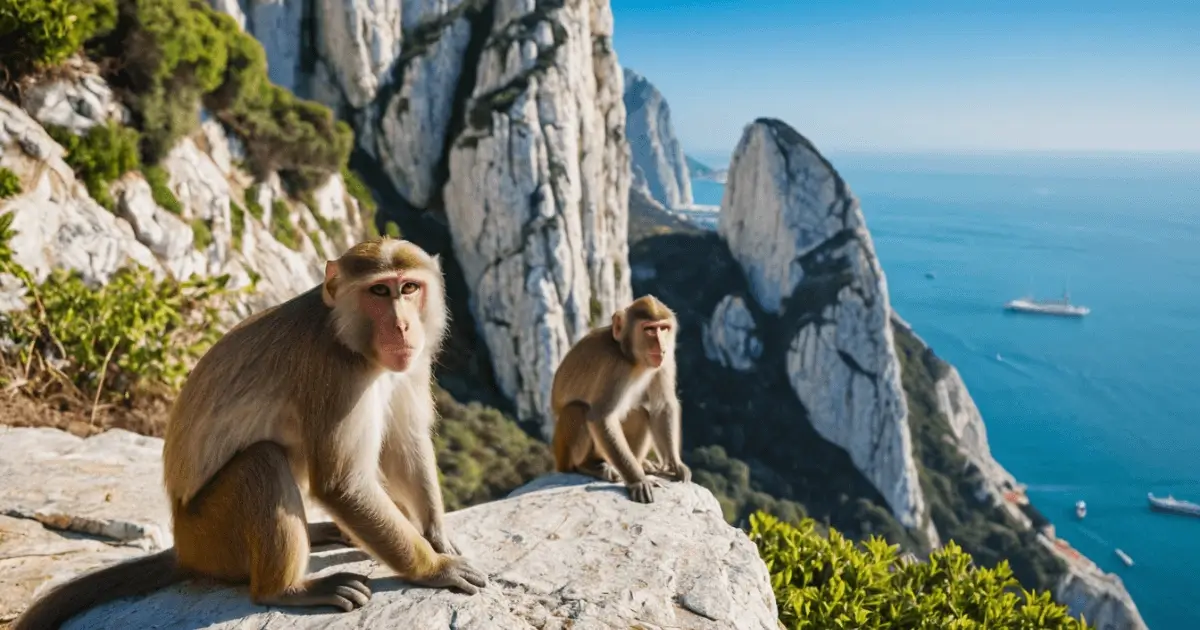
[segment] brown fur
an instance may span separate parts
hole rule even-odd
[[[557,368],[552,387],[551,402],[556,421],[553,442],[556,471],[577,472],[613,482],[623,480],[635,501],[648,503],[654,501],[651,488],[660,484],[646,473],[668,472],[675,480],[690,481],[690,469],[682,462],[680,406],[676,391],[676,369],[674,349],[678,323],[673,311],[655,297],[647,294],[613,315],[611,325],[593,329],[572,347]],[[646,459],[652,446],[662,466],[654,464]],[[646,324],[660,331],[657,335],[646,334]],[[662,358],[658,366],[653,360],[656,353]]]
[[[444,531],[442,499],[430,431],[435,420],[431,365],[443,342],[448,316],[439,261],[411,243],[384,238],[361,243],[327,266],[325,282],[300,296],[242,321],[213,346],[196,365],[175,402],[164,442],[164,483],[172,506],[175,549],[80,577],[48,593],[15,622],[14,630],[53,629],[83,609],[122,595],[145,593],[193,575],[248,585],[253,602],[268,605],[332,606],[349,611],[364,605],[371,594],[365,576],[341,573],[315,579],[306,578],[309,545],[343,539],[342,532],[412,583],[476,592],[488,579],[460,557]],[[308,526],[302,498],[307,491],[332,514],[338,526]],[[370,288],[382,282],[391,292]]]

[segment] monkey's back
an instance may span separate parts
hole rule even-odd
[[[596,372],[610,373],[616,362],[624,361],[620,346],[612,336],[611,325],[593,329],[571,347],[560,362],[552,381],[551,402],[552,411],[557,415],[565,406],[575,402],[591,404],[602,394],[601,387],[605,384],[593,377]]]
[[[301,414],[303,406],[315,396],[311,388],[297,388],[295,383],[312,381],[314,372],[333,389],[345,376],[325,367],[329,355],[339,354],[338,343],[325,333],[329,309],[322,304],[319,286],[288,301],[247,318],[231,329],[203,355],[187,378],[173,406],[165,432],[163,454],[164,480],[168,494],[175,501],[187,502],[236,452],[257,441],[270,440],[292,448],[303,438],[295,421]]]

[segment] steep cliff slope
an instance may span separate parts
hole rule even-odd
[[[689,164],[677,139],[672,125],[669,105],[664,97],[650,81],[627,66],[624,70],[624,103],[626,111],[626,135],[630,145],[632,160],[632,186],[645,191],[649,196],[669,209],[693,204]]]
[[[626,257],[627,201],[630,182],[622,78],[612,46],[612,14],[607,2],[577,0],[408,2],[282,0],[257,4],[248,12],[227,1],[213,5],[240,16],[247,30],[263,42],[272,73],[282,84],[334,107],[354,126],[361,155],[357,161],[373,184],[388,183],[397,204],[385,204],[384,217],[395,220],[406,235],[432,251],[454,254],[450,277],[452,302],[470,307],[456,311],[459,338],[479,335],[488,352],[457,365],[459,371],[492,380],[522,420],[531,421],[548,437],[547,402],[553,370],[571,342],[631,297]],[[469,343],[455,346],[456,353],[475,354]]]

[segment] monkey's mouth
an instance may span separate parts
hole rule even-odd
[[[649,353],[647,354],[649,361],[653,367],[660,367],[663,362],[663,353]]]

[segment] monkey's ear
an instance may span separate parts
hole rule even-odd
[[[330,307],[333,307],[335,303],[338,268],[337,261],[327,261],[325,268],[325,277],[322,292],[322,297],[325,304]]]
[[[612,334],[615,340],[619,341],[621,340],[624,324],[622,311],[616,311],[612,317]]]
[[[431,259],[436,270],[440,272],[442,270],[440,254],[434,254]]]

